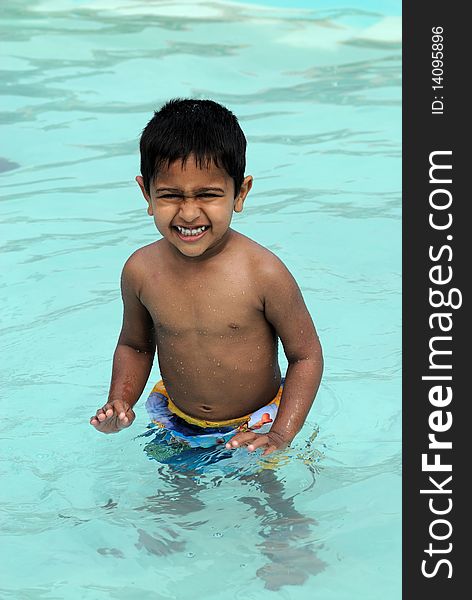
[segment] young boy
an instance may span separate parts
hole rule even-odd
[[[246,140],[235,116],[213,100],[170,100],[153,116],[140,137],[141,173],[136,179],[162,239],[137,250],[127,261],[122,272],[123,324],[114,356],[112,378],[108,401],[89,421],[99,432],[112,433],[129,426],[135,418],[133,408],[143,391],[149,376],[156,348],[162,381],[155,386],[147,402],[148,411],[168,443],[205,447],[221,444],[230,449],[246,445],[250,452],[262,447],[264,456],[287,446],[302,427],[316,394],[321,378],[323,362],[319,340],[297,284],[283,263],[271,252],[230,227],[233,212],[241,212],[253,182],[252,176],[244,176]],[[288,362],[286,377],[282,380],[278,360],[278,338],[281,339]]]

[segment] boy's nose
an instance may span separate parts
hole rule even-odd
[[[200,216],[200,209],[195,202],[187,200],[181,203],[180,210],[180,215],[182,219],[189,223],[193,221]]]

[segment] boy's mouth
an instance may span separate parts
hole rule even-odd
[[[179,238],[186,242],[192,242],[200,239],[206,232],[210,226],[208,225],[202,225],[204,226],[194,227],[188,228],[180,226],[173,226],[173,228],[176,232]]]

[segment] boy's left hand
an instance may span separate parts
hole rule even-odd
[[[261,456],[265,456],[277,450],[280,450],[288,446],[291,440],[285,440],[281,435],[271,431],[265,434],[258,434],[250,431],[238,433],[225,445],[226,449],[234,449],[246,445],[249,452],[252,452],[258,448],[265,447],[265,450]]]

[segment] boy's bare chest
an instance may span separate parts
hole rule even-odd
[[[142,300],[149,312],[157,329],[162,333],[175,334],[190,332],[204,335],[219,334],[233,334],[254,326],[264,320],[263,305],[257,290],[257,283],[246,273],[225,273],[217,272],[188,277],[181,274],[151,277],[142,290]]]

